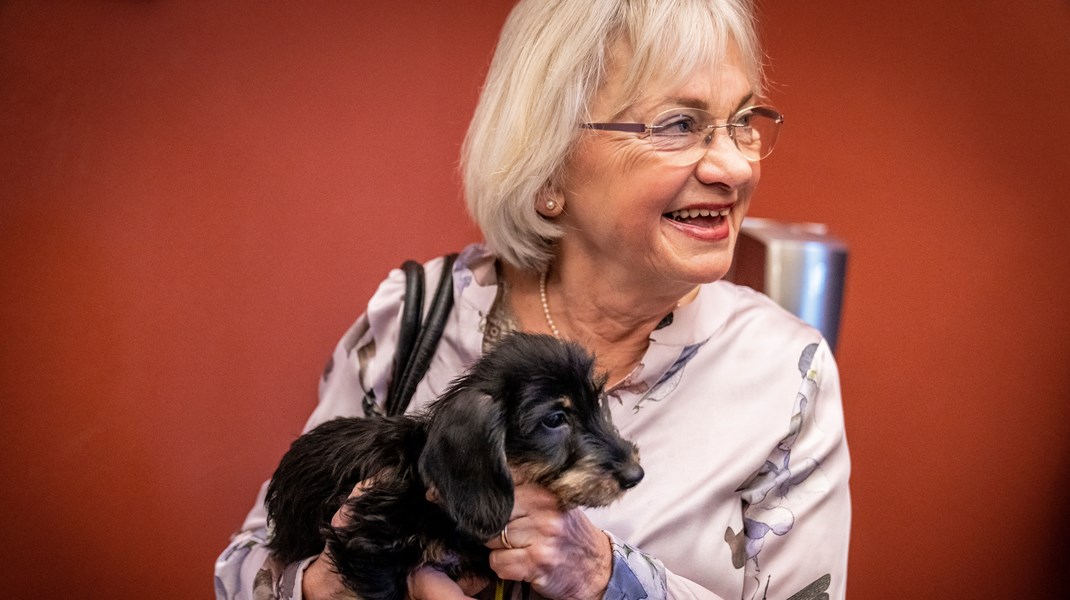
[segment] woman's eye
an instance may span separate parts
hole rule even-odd
[[[694,118],[687,116],[678,116],[661,125],[659,133],[670,135],[676,135],[694,133],[697,129],[697,124]]]
[[[736,115],[733,120],[733,124],[738,127],[748,127],[750,126],[753,115],[751,112],[747,112]]]
[[[561,411],[557,411],[548,415],[542,419],[542,425],[548,428],[554,429],[563,426],[567,421],[565,413]]]

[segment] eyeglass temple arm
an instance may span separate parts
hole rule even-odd
[[[637,123],[585,123],[580,125],[581,128],[600,130],[639,133],[647,132],[648,128],[645,124]]]
[[[642,133],[659,129],[657,126],[650,126],[640,123],[583,123],[579,127],[588,129],[637,133]],[[778,124],[783,123],[784,119],[783,115],[771,107],[759,105],[750,107],[747,110],[774,120]],[[732,128],[736,125],[728,123],[723,125],[711,125],[707,127],[715,128]]]
[[[778,124],[784,123],[784,119],[783,115],[771,107],[760,105],[749,108],[753,112],[774,120]]]

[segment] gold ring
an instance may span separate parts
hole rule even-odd
[[[508,549],[515,549],[510,543],[507,536],[507,525],[503,529],[500,534],[500,539],[504,547]]]

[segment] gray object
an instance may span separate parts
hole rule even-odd
[[[811,223],[791,223],[748,217],[744,222],[737,243],[733,267],[725,278],[732,282],[750,287],[767,295],[781,306],[822,332],[832,349],[836,347],[843,301],[848,249],[844,242],[828,235],[826,225]]]

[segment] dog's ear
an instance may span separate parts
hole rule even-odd
[[[508,522],[513,506],[513,481],[505,460],[504,442],[506,425],[498,403],[482,393],[461,387],[438,402],[432,410],[427,442],[419,460],[419,471],[425,485],[429,488],[447,514],[455,521],[459,530],[479,540],[486,540],[498,534]]]

